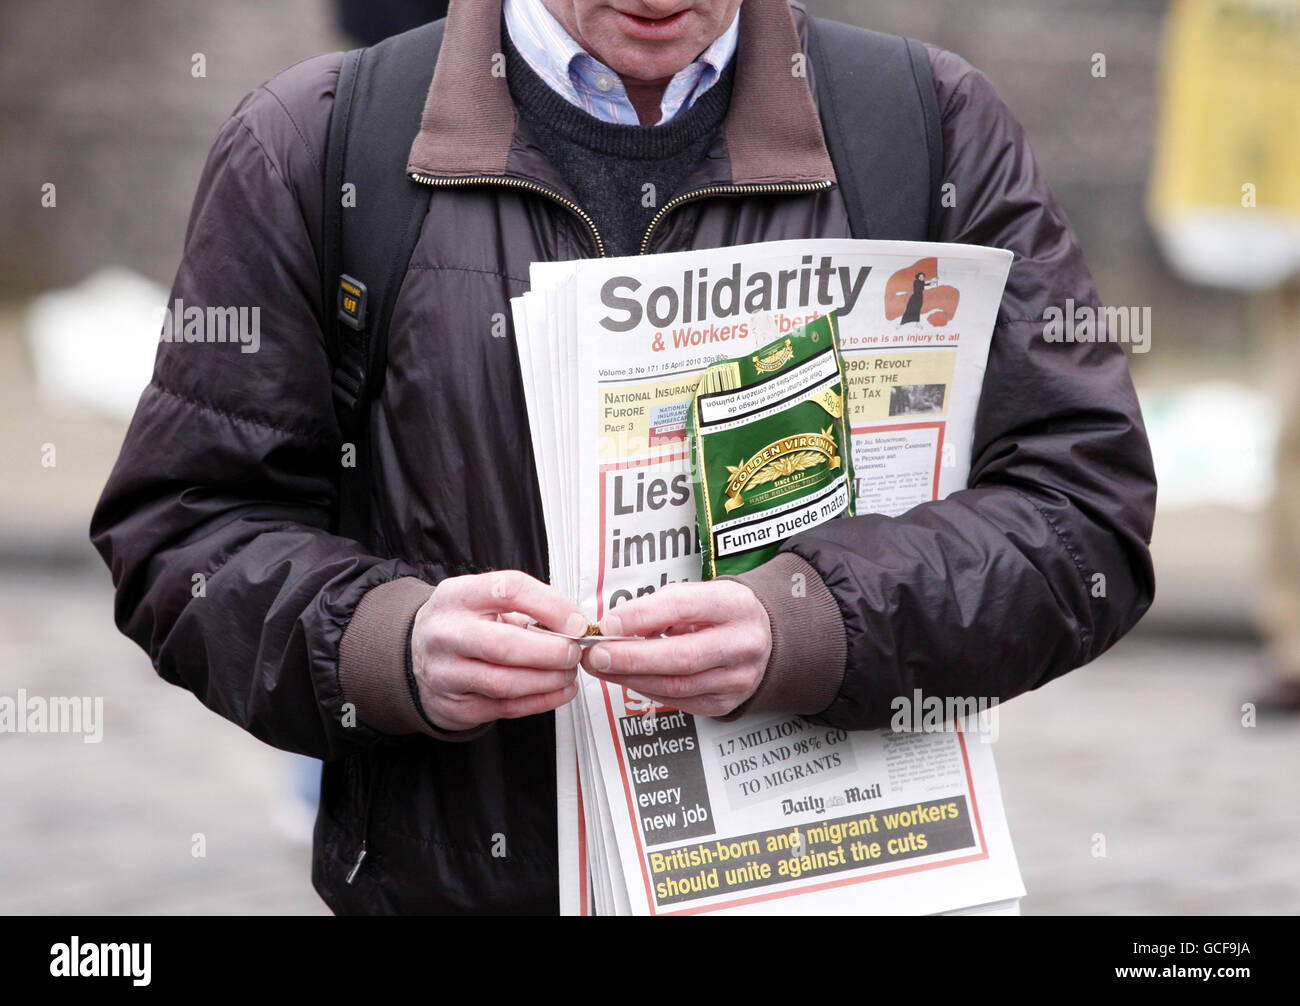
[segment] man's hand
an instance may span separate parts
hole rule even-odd
[[[580,650],[576,643],[523,628],[530,619],[570,635],[581,635],[588,623],[582,613],[563,594],[521,571],[503,571],[456,577],[443,580],[415,615],[411,640],[412,667],[425,713],[435,726],[447,731],[463,731],[498,719],[522,717],[546,712],[569,702],[577,693],[576,679]]]
[[[583,667],[598,677],[627,687],[650,698],[697,715],[726,716],[753,695],[763,677],[771,651],[771,627],[766,610],[749,588],[735,581],[717,580],[705,583],[674,584],[617,607],[600,622],[604,635],[667,636],[642,640],[596,644],[583,657]]]

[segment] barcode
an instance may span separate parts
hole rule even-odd
[[[705,393],[711,393],[722,392],[735,390],[741,386],[740,366],[735,362],[726,362],[710,367],[705,376]]]

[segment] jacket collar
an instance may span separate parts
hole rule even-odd
[[[785,0],[744,0],[735,81],[730,108],[723,126],[730,177],[722,180],[738,185],[834,181],[835,175],[826,147],[807,76],[795,75],[793,56],[802,52],[801,37],[807,12]],[[410,152],[407,172],[442,178],[536,175],[536,169],[523,171],[518,167],[517,118],[503,70],[500,0],[451,0],[443,41],[418,131]]]

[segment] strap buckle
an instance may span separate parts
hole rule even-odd
[[[338,318],[341,323],[356,331],[360,331],[365,327],[368,293],[366,285],[348,274],[340,275],[336,300]]]

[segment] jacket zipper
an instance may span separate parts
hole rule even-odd
[[[672,210],[685,203],[706,197],[727,195],[786,194],[814,192],[829,188],[834,184],[829,179],[815,182],[789,183],[759,183],[716,185],[698,189],[674,197],[662,206],[652,219],[643,237],[639,254],[646,254],[652,234],[663,218]]]
[[[599,257],[605,257],[605,246],[593,220],[580,205],[537,183],[508,176],[435,177],[413,172],[408,177],[422,184],[438,187],[452,187],[460,185],[490,184],[523,189],[545,196],[569,209],[583,220],[589,229],[597,245]]]
[[[366,787],[365,812],[362,839],[357,857],[345,878],[345,884],[352,885],[362,866],[368,854],[368,842],[370,830],[374,790],[373,767],[365,773],[366,779],[365,783]]]
[[[828,189],[834,184],[829,179],[815,182],[785,183],[759,183],[716,185],[704,187],[673,197],[658,210],[648,226],[641,243],[640,254],[645,254],[654,231],[667,213],[685,203],[709,196],[807,193]],[[587,225],[596,243],[600,257],[605,257],[605,247],[595,223],[587,212],[575,202],[537,183],[508,176],[435,177],[413,172],[409,175],[415,182],[436,187],[450,187],[458,185],[491,184],[524,189],[544,196],[568,208]]]

